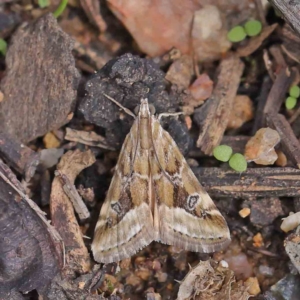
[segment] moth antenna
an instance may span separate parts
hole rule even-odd
[[[123,106],[117,101],[108,95],[104,93],[103,94],[103,95],[114,103],[122,109],[124,110],[124,112],[131,116],[135,119],[136,117],[130,110]]]
[[[158,121],[159,119],[159,122],[162,117],[177,116],[182,115],[185,113],[183,112],[177,112],[175,113],[162,113],[158,115]]]

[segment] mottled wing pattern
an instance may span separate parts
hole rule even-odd
[[[108,263],[121,260],[134,254],[140,249],[146,246],[153,241],[154,237],[153,222],[152,212],[149,206],[149,183],[150,179],[149,150],[141,149],[138,138],[139,130],[138,120],[135,120],[130,132],[125,139],[118,161],[114,175],[104,203],[101,209],[98,221],[96,227],[92,247],[93,254],[96,261],[104,263]]]
[[[164,130],[156,119],[151,117],[152,129],[153,151],[151,155],[151,172],[155,199],[158,207],[159,229],[160,241],[167,244],[173,245],[182,249],[198,252],[212,252],[220,250],[230,243],[230,235],[228,227],[225,220],[218,210],[210,197],[198,181],[169,133]]]

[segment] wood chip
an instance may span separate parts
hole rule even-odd
[[[206,109],[206,117],[197,142],[197,146],[206,154],[212,154],[213,148],[217,146],[221,142],[229,120],[233,104],[244,68],[244,65],[240,59],[234,55],[221,61],[219,73],[216,86],[210,99],[205,102],[203,110]],[[201,114],[204,111],[200,110],[196,113]]]
[[[26,26],[20,27],[14,35],[10,44],[6,57],[6,75],[2,81],[0,88],[5,97],[5,101],[0,102],[0,125],[2,129],[15,136],[22,142],[27,142],[45,134],[51,130],[59,128],[68,122],[67,118],[73,107],[77,94],[77,87],[80,75],[75,67],[75,62],[72,54],[73,42],[71,38],[61,30],[52,14],[48,14],[33,22]]]
[[[61,235],[63,239],[66,250],[66,260],[68,263],[66,267],[71,274],[76,272],[81,274],[90,271],[91,263],[90,256],[83,240],[82,234],[75,216],[74,210],[71,202],[63,189],[63,185],[58,177],[55,177],[52,183],[52,187],[50,201],[51,218],[54,226]],[[95,158],[91,151],[81,152],[78,150],[70,151],[63,155],[57,167],[57,169],[69,179],[70,185],[74,185],[75,179],[81,171],[91,165],[95,162]]]

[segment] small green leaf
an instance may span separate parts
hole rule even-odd
[[[289,110],[293,109],[296,105],[297,103],[297,99],[293,97],[287,97],[285,103],[286,108]]]
[[[246,33],[243,27],[241,26],[237,26],[233,28],[228,32],[227,37],[231,42],[239,42],[245,39],[246,37]]]
[[[5,40],[0,38],[0,52],[4,57],[6,54],[7,48],[7,44]]]
[[[232,154],[232,148],[230,146],[224,145],[220,145],[216,147],[215,147],[213,151],[213,154],[216,159],[223,162],[227,162],[230,158]]]
[[[49,6],[50,4],[49,0],[38,0],[38,4],[40,8],[44,8]]]
[[[242,154],[238,153],[236,153],[232,155],[229,161],[229,166],[236,171],[241,172],[246,171],[247,169],[247,162],[245,158]]]
[[[262,29],[262,25],[260,21],[256,20],[249,20],[244,26],[246,34],[251,37],[256,36],[260,33]]]
[[[297,86],[296,85],[292,86],[289,90],[289,94],[291,97],[298,98],[300,95],[300,88]]]

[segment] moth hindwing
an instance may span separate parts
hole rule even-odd
[[[198,252],[214,252],[220,250],[230,243],[230,233],[225,220],[218,210],[210,197],[199,183],[171,136],[162,127],[157,118],[150,113],[147,99],[142,99],[139,112],[123,144],[113,177],[104,203],[101,209],[94,236],[92,247],[93,254],[96,261],[104,263],[115,262],[131,256],[153,241],[159,241],[186,250]]]

